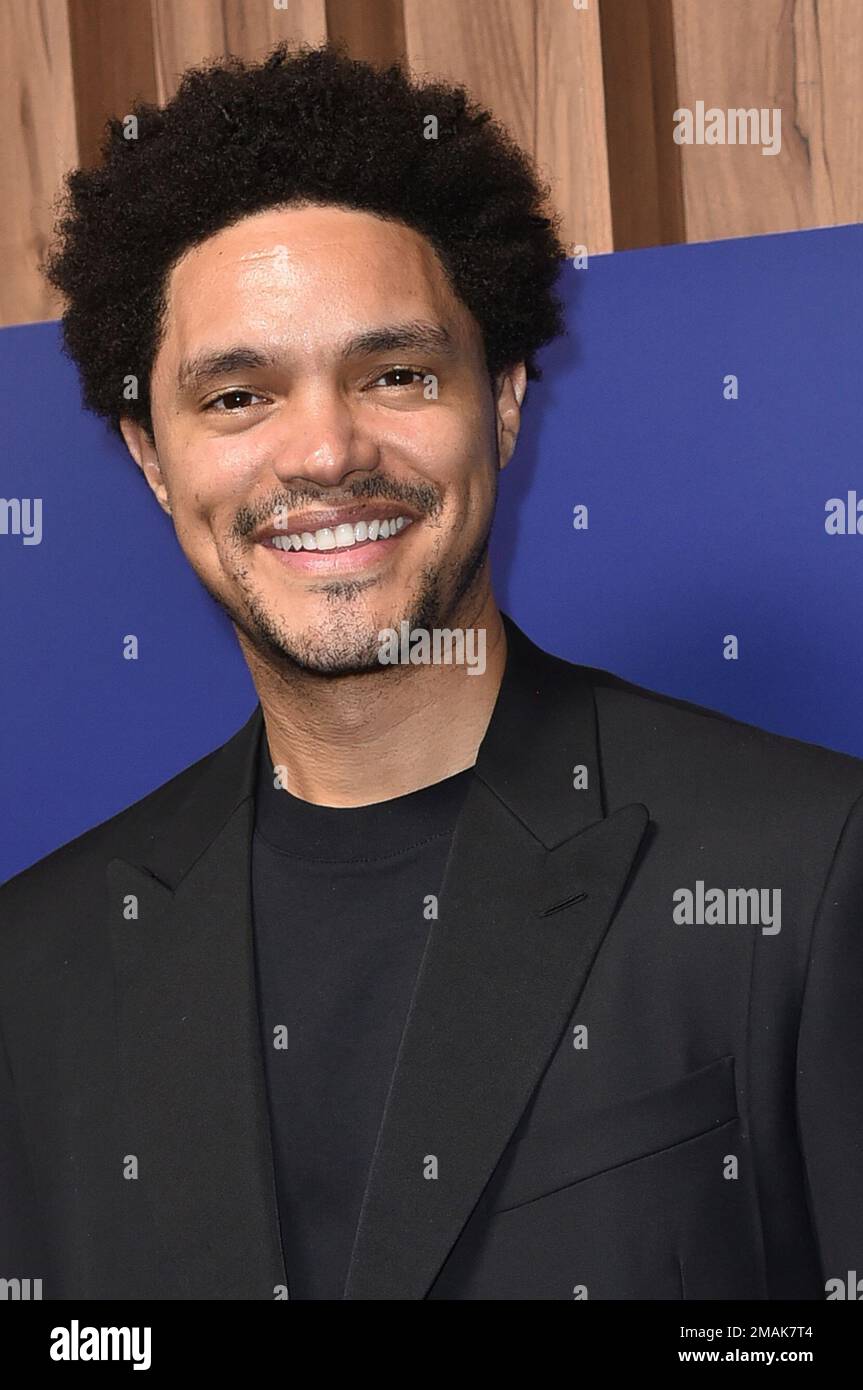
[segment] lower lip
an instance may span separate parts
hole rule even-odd
[[[411,529],[412,522],[394,536],[381,540],[359,542],[353,546],[322,551],[314,550],[285,550],[263,542],[262,546],[287,568],[300,572],[324,572],[366,569],[392,553],[406,531]]]

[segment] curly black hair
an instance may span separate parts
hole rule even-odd
[[[530,161],[489,113],[472,103],[463,87],[435,81],[415,83],[399,62],[382,69],[349,57],[339,42],[314,47],[279,44],[260,65],[231,57],[186,71],[174,97],[163,107],[141,102],[132,109],[138,132],[126,117],[108,121],[98,168],[69,173],[44,274],[64,297],[63,347],[79,369],[85,406],[118,427],[122,415],[140,421],[152,436],[149,381],[164,325],[166,281],[171,268],[187,249],[247,215],[289,202],[333,205],[385,215],[421,232],[436,250],[455,292],[473,314],[482,333],[489,376],[524,359],[529,378],[540,378],[535,351],[566,330],[554,285],[566,253],[558,237],[559,217],[545,212],[547,194]],[[137,377],[138,399],[124,400],[124,382]],[[436,138],[427,138],[431,117],[437,118]]]

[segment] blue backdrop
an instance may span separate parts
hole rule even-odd
[[[824,504],[863,486],[859,447],[863,431],[863,226],[628,252],[592,259],[586,271],[567,266],[563,284],[571,333],[543,353],[544,380],[529,386],[520,446],[503,476],[492,552],[499,600],[535,641],[552,651],[771,729],[863,756],[863,649],[861,643],[863,535],[828,535]],[[74,370],[61,355],[56,324],[0,331],[3,396],[3,498],[42,498],[42,543],[28,546],[20,535],[0,534],[3,669],[0,738],[5,828],[0,845],[0,881],[129,804],[229,737],[250,712],[256,697],[229,624],[195,578],[137,468],[103,424],[82,412]],[[132,632],[140,639],[139,660],[122,660],[122,638]],[[739,660],[723,659],[723,637],[732,632],[740,641]],[[732,373],[739,381],[739,399],[724,399],[724,381]],[[588,507],[588,529],[573,529],[573,507]]]

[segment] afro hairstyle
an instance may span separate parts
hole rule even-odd
[[[191,247],[250,214],[279,205],[327,204],[395,219],[423,234],[435,250],[452,287],[480,326],[489,377],[524,360],[529,379],[542,376],[534,357],[540,347],[565,331],[563,308],[553,289],[566,253],[558,237],[559,216],[546,213],[549,189],[540,183],[531,162],[489,112],[473,104],[462,86],[413,81],[399,62],[382,69],[349,57],[341,44],[329,42],[317,47],[279,45],[258,65],[230,57],[188,70],[165,107],[140,102],[131,109],[138,127],[126,117],[107,122],[99,166],[68,173],[44,273],[63,298],[63,349],[78,367],[85,406],[118,428],[123,415],[141,423],[152,437],[149,380],[164,328],[168,276],[174,264]],[[123,397],[130,375],[138,382],[137,400]]]

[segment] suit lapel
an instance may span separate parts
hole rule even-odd
[[[508,656],[504,679],[455,833],[434,922],[418,976],[370,1171],[345,1290],[347,1299],[423,1299],[473,1210],[546,1066],[577,1001],[632,867],[648,821],[647,808],[635,804],[604,816],[592,692],[582,671],[541,652],[506,618]],[[256,756],[263,725],[260,706],[233,739],[187,774],[159,814],[158,834],[147,823],[139,846],[108,867],[108,920],[116,973],[118,1043],[124,1114],[123,1150],[138,1162],[137,1189],[157,1238],[153,1266],[141,1298],[273,1299],[275,1286],[287,1284],[281,1249],[254,973],[250,878]],[[574,788],[579,766],[586,770],[587,785]]]
[[[155,1251],[143,1298],[274,1299],[274,1286],[286,1283],[280,1245],[262,1059],[255,997],[249,866],[253,823],[252,772],[262,722],[259,708],[246,726],[205,765],[186,806],[178,807],[146,854],[144,867],[116,858],[108,867],[109,928],[115,960],[119,1060],[123,1089],[123,1151],[138,1161],[137,1194],[148,1213]]]
[[[571,1016],[632,867],[650,815],[644,805],[630,805],[603,819],[594,708],[590,688],[581,672],[541,652],[507,619],[508,660],[505,676],[454,837],[439,902],[415,988],[365,1194],[345,1292],[348,1299],[420,1299],[425,1297],[482,1193]],[[587,785],[575,790],[576,768],[586,769]]]

